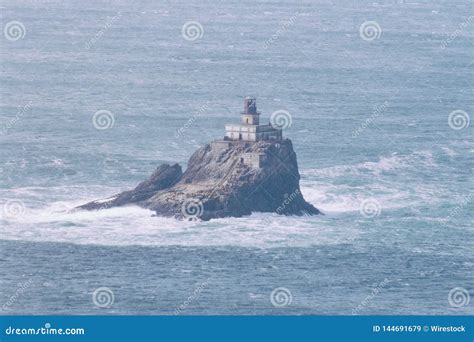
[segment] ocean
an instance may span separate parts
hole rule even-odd
[[[51,1],[45,2],[1,0],[0,77],[0,314],[276,314],[348,315],[387,314],[474,314],[470,293],[474,288],[473,183],[474,140],[470,121],[474,108],[472,80],[474,21],[471,1],[181,1]],[[92,212],[68,212],[75,206],[133,188],[163,163],[178,163],[184,167],[195,149],[224,135],[224,123],[237,122],[246,95],[255,96],[265,123],[276,110],[289,113],[283,135],[293,141],[301,175],[301,189],[304,197],[326,215],[288,218],[269,213],[256,213],[248,217],[189,222],[151,216],[153,212],[133,206]]]

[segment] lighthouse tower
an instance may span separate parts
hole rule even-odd
[[[244,99],[244,110],[245,111],[241,112],[242,117],[242,123],[244,124],[255,125],[259,125],[259,118],[260,114],[257,110],[256,104],[256,100],[257,99],[248,97]]]
[[[271,124],[260,125],[260,114],[257,110],[256,99],[247,96],[244,100],[244,109],[241,113],[241,124],[226,124],[225,127],[226,132],[225,135],[224,140],[253,142],[263,140],[282,140],[282,133],[281,129],[274,128]]]

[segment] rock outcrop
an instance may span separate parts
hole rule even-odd
[[[315,215],[321,212],[303,199],[299,185],[300,178],[296,156],[291,141],[286,139],[281,141],[237,142],[215,141],[198,149],[189,159],[187,170],[183,173],[179,164],[159,166],[149,179],[139,184],[135,189],[121,193],[108,199],[94,201],[78,207],[79,209],[94,210],[134,204],[155,211],[158,216],[175,217],[181,219],[197,219],[206,220],[223,217],[239,217],[256,212],[272,212],[283,215]]]

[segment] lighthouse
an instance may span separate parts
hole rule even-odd
[[[263,140],[282,140],[282,131],[273,127],[271,124],[260,125],[260,114],[257,110],[256,98],[246,97],[244,100],[244,109],[241,113],[241,124],[225,124],[225,135],[224,140],[253,142]]]

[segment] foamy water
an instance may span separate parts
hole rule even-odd
[[[336,166],[326,168],[302,170],[302,192],[306,199],[323,211],[324,216],[285,217],[272,213],[256,213],[248,217],[217,219],[207,222],[195,222],[181,221],[171,218],[156,217],[152,211],[133,206],[96,211],[72,211],[73,208],[88,201],[116,193],[121,190],[108,187],[58,187],[46,189],[40,187],[20,188],[9,191],[16,198],[29,198],[21,215],[2,215],[1,237],[8,240],[19,240],[119,246],[133,245],[152,246],[232,246],[265,248],[278,247],[302,247],[348,243],[358,238],[362,231],[358,221],[371,221],[360,215],[364,201],[369,199],[379,204],[381,219],[393,216],[397,210],[412,210],[422,206],[438,207],[442,201],[442,197],[449,189],[441,187],[438,183],[422,184],[417,172],[435,172],[439,167],[430,152],[423,151],[405,155],[394,154],[388,157],[380,157],[378,161]],[[46,191],[63,200],[48,203],[42,203]],[[405,182],[393,182],[393,172],[403,175]],[[426,216],[427,220],[442,221],[444,217]],[[69,201],[70,194],[80,194],[81,199]],[[359,184],[351,184],[355,179]]]
[[[120,0],[105,4],[93,1],[57,3],[6,0],[0,14],[2,26],[13,20],[23,23],[26,31],[22,40],[0,39],[0,268],[4,271],[0,283],[0,308],[14,294],[19,283],[34,284],[8,309],[8,313],[93,314],[97,313],[170,314],[203,282],[210,282],[200,299],[183,314],[351,314],[381,281],[389,281],[380,293],[359,314],[472,314],[472,304],[457,309],[450,306],[446,296],[453,287],[473,288],[473,179],[474,145],[473,124],[453,128],[448,115],[461,109],[472,119],[474,111],[471,92],[472,76],[472,3],[437,0],[423,3],[401,1],[219,2],[133,2]],[[71,208],[95,199],[104,199],[131,188],[148,177],[159,164],[177,162],[185,169],[187,160],[198,147],[224,135],[224,124],[238,121],[244,96],[255,95],[265,124],[275,110],[289,111],[292,123],[282,134],[292,140],[301,172],[301,188],[305,198],[326,214],[314,217],[283,217],[268,213],[256,213],[248,217],[192,222],[156,217],[150,211],[133,206],[94,212],[68,212]],[[100,310],[90,301],[94,289],[105,286],[115,291],[116,304],[107,311]],[[276,286],[290,289],[294,302],[287,308],[273,308],[268,296]],[[182,36],[182,26],[189,21],[199,21],[204,30],[201,38],[191,42]],[[382,32],[373,40],[364,40],[359,28],[367,21],[376,21]],[[93,117],[97,111],[109,111],[113,118],[106,129],[97,129]]]

